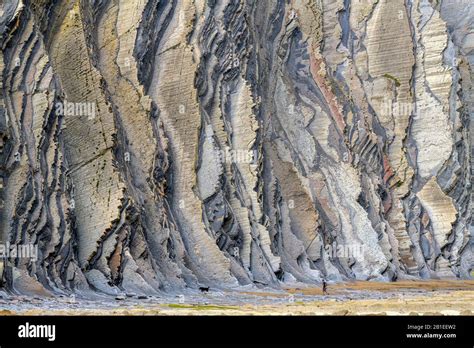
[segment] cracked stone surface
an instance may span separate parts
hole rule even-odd
[[[0,2],[0,245],[9,247],[35,246],[36,257],[7,257],[0,259],[0,289],[16,296],[80,296],[84,299],[100,296],[156,296],[206,287],[228,291],[263,288],[276,291],[292,284],[316,285],[325,280],[333,282],[357,280],[396,281],[420,279],[472,279],[474,264],[473,223],[474,119],[474,3],[458,0],[284,0],[268,1],[242,0],[64,0],[11,0]]]

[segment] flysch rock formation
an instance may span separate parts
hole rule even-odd
[[[0,4],[0,76],[0,244],[6,249],[35,246],[36,256],[4,255],[0,262],[1,288],[19,294],[155,294],[189,288],[281,287],[284,283],[359,280],[392,281],[403,279],[471,278],[474,265],[473,227],[474,115],[474,2],[461,0],[70,0],[3,0]]]

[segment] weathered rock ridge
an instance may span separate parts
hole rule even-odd
[[[0,4],[1,53],[0,58],[0,243],[8,246],[35,245],[38,257],[7,257],[0,261],[1,287],[20,294],[57,293],[152,294],[202,286],[225,288],[249,285],[277,287],[286,282],[318,283],[324,279],[338,281],[350,279],[390,281],[413,278],[470,278],[474,264],[473,227],[474,115],[474,2],[459,0],[207,0],[7,0]]]

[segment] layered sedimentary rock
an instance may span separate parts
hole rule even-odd
[[[471,278],[473,266],[472,178],[474,149],[473,38],[474,4],[452,0],[363,0],[221,1],[159,0],[37,1],[13,0],[1,3],[0,188],[0,243],[11,246],[34,245],[38,257],[5,257],[0,264],[1,286],[16,293],[147,294],[204,286],[227,288],[248,285],[277,287],[286,282],[318,283],[324,279],[339,281],[351,279],[391,281],[408,278]]]

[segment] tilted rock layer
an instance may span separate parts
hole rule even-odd
[[[474,2],[451,0],[292,0],[288,1],[224,0],[7,0],[0,7],[1,54],[0,137],[0,243],[11,246],[35,245],[38,257],[6,257],[0,262],[1,286],[16,293],[126,293],[148,294],[202,286],[227,288],[250,285],[277,287],[286,282],[341,281],[351,279],[390,281],[411,278],[470,278],[473,267],[472,175],[474,168]]]

